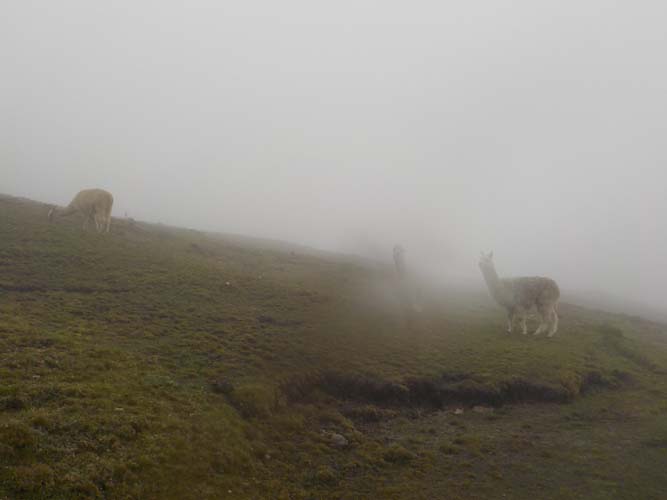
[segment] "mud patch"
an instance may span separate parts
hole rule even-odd
[[[264,314],[257,315],[257,321],[263,326],[269,325],[270,326],[274,326],[291,327],[303,325],[303,321],[293,320],[288,320],[276,318],[272,316]]]
[[[644,446],[652,448],[656,448],[667,449],[667,438],[653,438],[643,441],[642,443]]]
[[[565,403],[572,400],[579,394],[598,388],[607,388],[619,386],[623,381],[622,374],[605,376],[598,372],[589,372],[577,378],[577,386],[574,390],[561,384],[549,384],[531,381],[518,377],[492,384],[471,378],[465,378],[458,374],[446,373],[437,378],[410,378],[400,383],[382,380],[378,378],[334,372],[326,372],[313,376],[294,379],[281,387],[288,401],[299,402],[308,400],[314,391],[321,391],[340,400],[373,405],[388,408],[428,408],[437,409],[456,404],[473,406],[478,405],[496,407],[506,404],[527,403]],[[360,415],[366,417],[382,419],[381,414],[373,415]]]
[[[0,290],[2,291],[20,293],[31,293],[38,292],[42,293],[51,292],[60,292],[86,294],[101,293],[123,293],[130,292],[132,288],[101,288],[81,286],[67,286],[50,288],[41,286],[31,285],[17,285],[4,283],[0,283]]]
[[[602,324],[597,327],[598,332],[602,334],[602,342],[606,349],[636,364],[641,367],[654,372],[661,372],[658,366],[649,359],[634,346],[629,339],[625,337],[621,329],[611,325]]]

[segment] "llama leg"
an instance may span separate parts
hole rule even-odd
[[[109,233],[110,230],[111,216],[112,215],[108,214],[106,220],[106,233]]]
[[[507,333],[510,334],[512,333],[513,329],[513,322],[514,316],[513,318],[513,313],[510,312],[508,315],[508,322]]]
[[[550,315],[551,311],[548,309],[543,307],[539,307],[538,310],[540,314],[541,318],[540,324],[536,330],[533,335],[537,336],[544,332],[549,326]]]
[[[522,334],[525,335],[527,335],[526,315],[526,313],[524,312],[522,312],[521,317]]]
[[[552,319],[551,328],[549,333],[548,336],[551,337],[557,332],[559,319],[555,309],[552,309],[552,313],[551,315]]]
[[[82,227],[85,232],[87,229],[90,218],[90,214],[85,214],[84,217],[83,227]]]
[[[105,232],[106,224],[106,218],[104,215],[100,214],[100,216],[96,215],[96,219],[98,227],[98,231],[99,233],[103,233]]]

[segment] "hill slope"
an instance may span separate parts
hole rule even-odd
[[[425,290],[426,312],[407,319],[399,306],[390,269],[364,262],[263,242],[114,219],[109,236],[82,232],[77,219],[48,225],[43,204],[0,196],[0,498],[476,498],[503,495],[514,498],[659,498],[667,487],[661,464],[667,459],[667,338],[664,325],[562,305],[560,333],[553,339],[504,335],[502,315],[486,297],[443,290]]]

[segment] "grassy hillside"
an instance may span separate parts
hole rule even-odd
[[[667,327],[636,318],[602,313],[562,304],[560,333],[552,339],[504,335],[502,314],[485,295],[426,289],[426,309],[419,317],[407,317],[400,307],[391,270],[374,263],[261,241],[116,220],[109,235],[82,233],[78,219],[48,224],[43,204],[0,196],[0,498],[198,498],[501,498],[662,498],[667,488],[663,467],[667,457]]]

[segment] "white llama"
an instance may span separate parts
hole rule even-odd
[[[514,317],[520,317],[523,335],[527,334],[526,315],[534,305],[541,316],[541,323],[533,335],[538,335],[548,330],[549,338],[556,333],[558,328],[558,317],[556,309],[560,295],[559,287],[554,280],[542,277],[499,278],[493,262],[493,251],[487,255],[481,254],[479,265],[490,293],[497,303],[507,310],[508,318],[508,333],[512,332]]]
[[[393,257],[397,275],[398,277],[404,304],[407,308],[417,313],[421,313],[422,309],[419,298],[419,290],[414,280],[408,271],[405,256],[405,249],[400,245],[395,245],[393,249]]]
[[[68,216],[78,212],[84,215],[83,230],[87,228],[88,223],[92,220],[95,224],[98,232],[109,232],[111,220],[111,212],[114,200],[112,194],[106,191],[99,189],[87,189],[79,192],[72,200],[68,206],[64,208],[54,207],[49,211],[48,217],[51,222],[55,216],[62,217]]]

